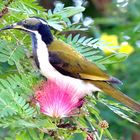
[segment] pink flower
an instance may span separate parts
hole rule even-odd
[[[76,89],[76,87],[71,84],[67,83],[62,80],[61,81],[59,80],[51,81],[53,80],[50,80],[43,82],[41,86],[35,92],[35,97],[38,104],[39,102],[40,108],[40,110],[42,113],[52,117],[58,118],[67,117],[73,115],[73,112],[77,110],[76,109],[81,107],[82,106],[84,101],[83,98],[83,94],[78,93],[76,93],[80,91]]]

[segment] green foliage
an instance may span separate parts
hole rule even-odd
[[[104,58],[104,59],[98,61],[98,63],[103,64],[111,64],[121,62],[127,59],[128,55],[124,53],[115,53],[117,54],[113,54],[109,56]]]
[[[80,36],[79,34],[78,34],[72,38],[72,37],[71,33],[67,38],[66,42],[69,44],[71,44],[72,47],[82,54],[83,54],[84,57],[86,57],[92,61],[94,61],[94,62],[99,59],[103,58],[103,57],[100,53],[101,49],[100,51],[98,47],[98,39],[90,38],[86,38],[85,36],[81,37]]]
[[[70,17],[74,15],[83,11],[84,11],[85,8],[83,7],[75,7],[77,8],[73,7],[68,7],[64,8],[63,6],[65,5],[60,6],[62,7],[57,7],[52,11],[53,10],[48,10],[48,19],[47,21],[50,26],[59,31],[61,31],[65,29],[66,28],[68,28],[68,26],[72,26],[71,21],[70,23],[69,17]],[[80,29],[77,27],[76,27],[76,28]]]
[[[34,115],[35,111],[32,107],[30,107],[29,103],[25,103],[28,102],[21,96],[23,93],[23,91],[25,95],[26,93],[27,92],[31,92],[31,85],[34,83],[31,83],[32,78],[28,75],[22,75],[22,77],[17,76],[19,75],[16,75],[8,77],[7,78],[6,80],[2,79],[0,79],[0,118],[4,118],[15,115],[17,116],[17,115],[21,117],[21,118],[25,118],[30,117]],[[30,84],[29,82],[30,80]],[[26,92],[24,92],[25,90]]]
[[[24,52],[23,47],[22,45],[16,46],[17,45],[13,42],[14,43],[8,43],[2,40],[0,40],[1,44],[0,51],[0,62],[5,63],[3,62],[8,62],[9,65],[14,65],[14,63],[17,67],[17,69],[20,69],[21,65],[20,65],[19,61],[24,59],[25,55]],[[6,46],[8,47],[5,47]]]
[[[66,7],[68,8],[60,7],[56,7],[53,11],[49,10],[48,9],[48,14],[49,18],[58,17],[56,18],[60,17],[58,18],[62,19],[68,18],[76,14],[84,11],[86,9],[83,7],[75,7],[77,8],[73,7]]]
[[[139,123],[133,120],[132,118],[136,117],[134,113],[132,112],[133,111],[128,108],[120,105],[120,104],[112,102],[114,101],[109,101],[104,99],[100,99],[102,100],[98,101],[105,105],[111,110],[118,115],[126,120],[130,121],[130,122],[138,125]],[[131,115],[131,119],[130,117]],[[124,113],[125,112],[127,113]]]
[[[98,122],[102,120],[101,114],[97,106],[97,102],[99,102],[97,98],[91,98],[87,97],[88,104],[83,107],[83,114],[69,119],[64,117],[64,122],[72,125],[72,128],[61,128],[57,127],[61,120],[55,120],[41,114],[37,105],[32,105],[31,101],[34,94],[34,88],[42,79],[42,77],[32,63],[33,59],[29,59],[32,54],[31,49],[31,42],[28,36],[17,31],[9,31],[0,33],[0,98],[0,126],[2,131],[2,128],[6,128],[9,130],[8,134],[4,134],[5,140],[15,139],[18,140],[29,139],[27,140],[37,139],[35,140],[54,139],[60,137],[64,139],[72,140],[77,139],[85,139],[88,133],[92,132],[98,140],[102,129],[98,127]],[[92,37],[81,36],[78,32],[75,36],[70,34],[67,38],[61,33],[71,31],[84,31],[88,29],[84,27],[83,28],[82,23],[76,24],[71,21],[71,17],[78,13],[83,12],[85,8],[81,7],[64,7],[64,5],[57,7],[53,10],[48,10],[47,12],[33,0],[28,1],[26,0],[22,0],[20,1],[14,1],[9,7],[9,13],[1,19],[2,23],[0,26],[1,27],[32,16],[38,16],[43,18],[47,20],[48,24],[55,29],[55,34],[58,38],[62,38],[65,42],[71,45],[75,50],[79,52],[85,57],[91,61],[95,63],[104,70],[106,69],[106,65],[123,61],[127,58],[127,55],[119,53],[115,53],[111,55],[107,56],[103,54],[101,47],[103,44],[96,39]],[[108,107],[111,110],[125,119],[131,122],[138,123],[129,117],[129,115],[136,116],[129,109],[118,104],[113,101],[99,99],[101,103]],[[104,133],[104,137],[106,138],[113,139],[109,131],[105,129]],[[2,0],[0,3],[0,8],[3,8],[4,3]],[[52,137],[51,135],[52,131],[54,133]]]

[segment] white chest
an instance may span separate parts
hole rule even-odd
[[[56,71],[54,67],[50,64],[49,59],[48,49],[46,45],[42,40],[40,35],[39,34],[35,35],[37,36],[37,45],[38,43],[37,50],[37,55],[39,63],[41,73],[47,78],[50,78],[51,79],[60,75],[61,74],[57,71]]]

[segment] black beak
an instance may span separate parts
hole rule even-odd
[[[15,28],[14,27],[13,25],[9,25],[1,29],[0,30],[1,31],[11,29]]]

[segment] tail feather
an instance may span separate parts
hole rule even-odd
[[[140,113],[140,104],[136,102],[132,99],[124,94],[120,91],[116,89],[112,86],[106,82],[96,81],[92,81],[91,83],[95,85],[97,87],[103,91],[107,94],[116,99],[117,100],[130,108],[134,109],[135,111]]]
[[[109,77],[111,78],[107,81],[113,84],[121,84],[122,86],[123,82],[118,79],[114,77]]]

